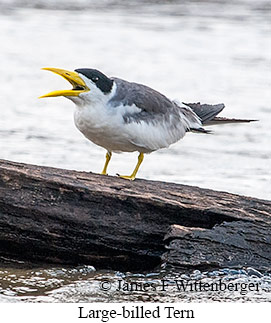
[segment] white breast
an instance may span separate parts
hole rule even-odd
[[[121,106],[113,108],[100,103],[99,105],[98,103],[76,109],[74,116],[75,125],[84,135],[87,138],[96,144],[110,151],[117,152],[130,152],[135,151],[146,152],[150,152],[158,149],[167,147],[171,144],[177,141],[185,135],[186,131],[185,125],[180,121],[177,127],[172,123],[170,119],[167,121],[163,120],[148,123],[144,121],[138,122],[125,123],[123,119],[123,115],[128,112],[137,112],[141,111],[135,106]]]
[[[123,119],[120,113],[116,110],[118,109],[110,110],[103,104],[94,104],[96,105],[86,106],[82,108],[77,108],[74,114],[74,119],[76,127],[83,133],[86,138],[98,145],[103,147],[108,150],[117,152],[121,151],[125,152],[136,151],[137,147],[129,140],[129,135],[125,132],[123,123]]]

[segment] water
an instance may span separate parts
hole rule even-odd
[[[267,199],[271,198],[271,178],[270,88],[271,74],[270,3],[264,0],[254,1],[245,0],[229,1],[89,1],[1,0],[0,5],[1,48],[0,55],[1,89],[0,158],[23,162],[73,169],[100,172],[104,161],[104,150],[87,141],[73,125],[73,104],[63,98],[37,100],[37,97],[49,91],[68,87],[65,81],[53,74],[40,70],[41,67],[51,66],[69,69],[84,67],[94,67],[107,74],[146,84],[160,91],[171,98],[186,102],[226,103],[224,116],[258,119],[257,123],[242,125],[226,125],[215,129],[214,135],[202,135],[190,134],[169,149],[156,152],[146,157],[138,175],[143,178],[194,185]],[[251,300],[257,301],[270,300],[270,293],[264,292],[242,295],[234,293],[210,294],[179,294],[172,290],[166,296],[161,293],[123,293],[103,292],[98,289],[99,279],[110,278],[115,285],[120,274],[126,279],[132,279],[134,274],[96,271],[89,267],[71,268],[30,268],[25,264],[9,265],[4,264],[0,267],[1,291],[0,301],[95,301],[150,300],[173,301],[178,299],[187,300]],[[109,166],[109,174],[130,173],[136,161],[136,154],[115,154]],[[251,275],[243,273],[222,274],[235,280],[251,281]],[[270,275],[264,273],[257,279],[264,284],[270,284]],[[180,275],[170,271],[166,273],[159,269],[155,280],[168,275]],[[215,281],[217,275],[201,274],[199,280],[207,278]],[[146,273],[141,273],[146,280]]]
[[[234,301],[243,302],[249,301],[258,302],[271,301],[271,274],[263,274],[252,268],[248,268],[236,270],[227,268],[214,271],[204,272],[197,270],[190,273],[182,273],[160,269],[156,272],[150,273],[125,273],[109,271],[97,271],[91,266],[71,267],[61,268],[56,267],[46,268],[13,268],[5,267],[0,270],[0,302],[125,302],[140,302],[144,301],[155,302],[176,302],[180,301],[189,302],[224,301],[230,302]],[[203,284],[214,284],[214,289],[206,287],[200,291],[199,282]],[[228,290],[229,283],[237,286],[234,290]],[[222,290],[216,290],[216,286],[222,286],[217,288]]]

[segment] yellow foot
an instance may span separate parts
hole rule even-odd
[[[135,178],[135,176],[133,175],[128,176],[117,174],[118,177],[128,180],[133,181]]]
[[[109,175],[105,172],[101,172],[100,175]]]

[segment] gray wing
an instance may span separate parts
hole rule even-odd
[[[141,84],[129,82],[118,78],[111,78],[116,82],[117,86],[117,91],[114,97],[109,101],[110,105],[117,108],[120,104],[127,105],[131,105],[135,104],[141,111],[137,113],[130,114],[128,113],[123,116],[125,122],[141,122],[142,120],[148,123],[158,119],[168,121],[169,118],[175,119],[176,123],[180,122],[180,113],[182,113],[189,119],[193,122],[199,123],[197,117],[190,108],[182,107],[179,106],[175,103],[159,92],[147,86]]]
[[[162,94],[156,91],[151,88],[141,84],[130,82],[117,78],[113,78],[117,85],[117,90],[116,94],[110,101],[111,105],[118,106],[120,102],[124,105],[130,105],[135,104],[139,108],[147,112],[152,113],[165,113],[174,106],[173,105],[172,101]]]

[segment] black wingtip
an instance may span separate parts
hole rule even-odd
[[[250,119],[237,119],[233,118],[219,117],[215,117],[212,121],[230,122],[235,123],[235,122],[238,123],[246,123],[259,121],[260,120]]]
[[[260,120],[250,119],[238,119],[232,118],[220,117],[216,117],[209,121],[204,123],[205,126],[215,125],[230,124],[235,124],[240,123],[240,124],[244,123],[248,123],[258,121]]]

